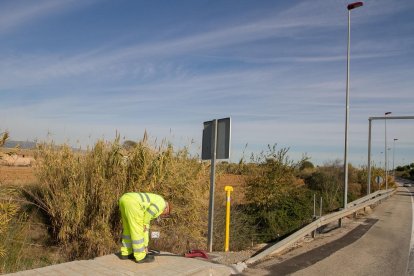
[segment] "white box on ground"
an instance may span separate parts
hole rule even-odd
[[[158,231],[152,231],[151,234],[151,238],[154,239],[159,239],[160,237],[160,232]]]

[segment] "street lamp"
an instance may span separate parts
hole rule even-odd
[[[393,175],[395,179],[395,141],[398,141],[398,138],[394,138],[393,141]]]
[[[387,122],[387,115],[391,114],[393,112],[385,112],[385,120],[384,118],[385,126],[385,158],[385,177],[386,191],[388,188],[388,181],[387,176],[388,176],[387,155]]]
[[[345,138],[344,161],[344,209],[347,208],[347,203],[348,181],[348,137],[349,105],[349,90],[350,68],[350,18],[351,10],[363,6],[363,2],[350,3],[347,7],[348,11],[348,32],[347,55],[347,68],[346,91],[346,107],[345,130]]]
[[[390,148],[392,147],[388,147],[387,149],[388,153],[388,159],[390,154],[390,153],[392,149]],[[390,161],[391,160],[387,159],[387,167],[389,172],[390,164],[389,163]]]

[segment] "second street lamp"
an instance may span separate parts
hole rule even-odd
[[[347,204],[348,182],[348,137],[349,105],[349,96],[350,62],[350,18],[351,10],[363,6],[363,2],[355,2],[347,6],[348,12],[348,32],[347,55],[347,68],[346,91],[346,105],[345,128],[345,139],[344,162],[344,209],[347,208]]]
[[[395,141],[398,141],[398,138],[394,138],[393,141],[393,176],[395,179]]]
[[[385,181],[386,191],[388,188],[388,169],[387,162],[388,164],[387,155],[387,115],[391,114],[393,112],[385,112],[385,120],[384,118],[385,124],[385,151],[384,149],[385,157]]]

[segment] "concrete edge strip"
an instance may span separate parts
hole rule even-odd
[[[411,232],[410,244],[409,249],[408,255],[409,257],[408,259],[406,271],[406,275],[412,275],[413,270],[414,266],[412,259],[413,250],[414,246],[414,203],[413,196],[410,196],[411,202],[412,221]],[[411,193],[408,189],[404,187],[407,192],[410,193]]]

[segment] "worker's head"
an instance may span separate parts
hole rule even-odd
[[[164,217],[169,216],[171,211],[171,207],[169,203],[170,202],[165,201],[165,203],[166,205],[164,210],[162,214],[161,212],[161,216]]]

